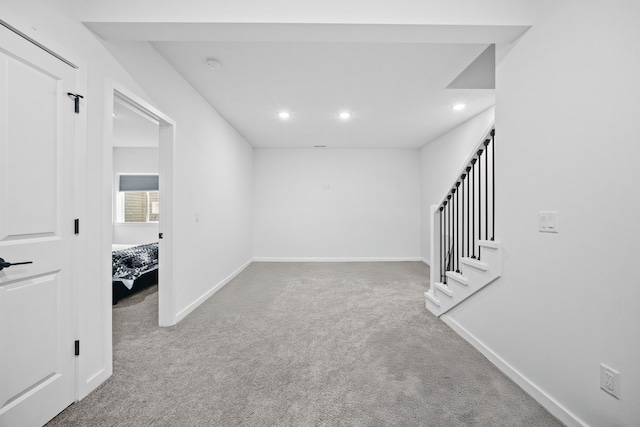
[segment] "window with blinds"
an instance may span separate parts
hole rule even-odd
[[[118,218],[119,222],[130,223],[153,223],[159,221],[159,182],[158,175],[119,175],[119,196],[120,206]]]

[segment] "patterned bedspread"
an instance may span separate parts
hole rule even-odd
[[[112,252],[112,275],[114,279],[123,279],[124,284],[132,283],[137,278],[146,272],[154,269],[158,267],[158,242],[132,247],[127,249],[117,250]]]

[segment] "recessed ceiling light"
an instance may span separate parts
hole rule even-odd
[[[344,112],[339,113],[339,118],[342,120],[347,120],[351,118],[351,113],[346,111],[342,111]]]
[[[222,66],[222,64],[220,60],[213,58],[211,58],[206,60],[206,65],[213,70],[217,70],[221,68]]]
[[[286,111],[282,111],[278,113],[279,118],[285,120],[289,119],[291,115],[290,114],[290,113]]]
[[[457,104],[453,106],[452,109],[456,111],[461,111],[465,109],[466,108],[466,104]]]

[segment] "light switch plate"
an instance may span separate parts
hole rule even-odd
[[[541,211],[538,216],[539,222],[539,231],[542,232],[554,233],[558,233],[558,211]]]

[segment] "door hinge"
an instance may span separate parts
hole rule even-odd
[[[77,235],[79,234],[79,219],[75,219],[74,222],[74,234]]]
[[[163,233],[159,233],[159,239],[163,239]]]
[[[75,343],[75,356],[79,356],[80,354],[80,344],[79,340],[76,340]]]
[[[80,111],[80,103],[79,103],[81,98],[85,98],[82,95],[70,93],[66,93],[69,97],[74,98],[74,111],[75,113],[79,113]]]

